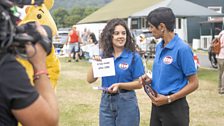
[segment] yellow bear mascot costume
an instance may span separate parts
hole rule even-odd
[[[55,23],[49,11],[50,7],[51,9],[54,3],[54,0],[44,0],[44,4],[41,5],[43,6],[28,6],[26,9],[26,15],[22,21],[18,24],[21,25],[31,21],[36,21],[43,25],[46,25],[50,27],[52,31],[52,36],[56,35],[57,31],[57,28]],[[51,52],[47,57],[46,64],[47,64],[47,68],[52,86],[55,90],[56,88],[56,87],[60,72],[60,62],[55,53],[54,47],[52,47],[52,51]],[[28,61],[21,58],[17,58],[17,59],[25,68],[29,77],[30,77],[31,83],[33,83],[33,76],[34,72],[32,66]]]

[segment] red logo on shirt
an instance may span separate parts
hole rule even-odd
[[[121,63],[120,65],[119,63],[119,68],[124,70],[128,68],[130,66],[126,63]]]
[[[164,64],[171,64],[173,62],[173,58],[170,56],[166,56],[163,60]]]

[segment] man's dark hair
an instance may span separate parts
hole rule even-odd
[[[166,27],[168,30],[173,32],[175,27],[175,16],[173,12],[170,8],[165,7],[162,7],[158,8],[150,12],[147,17],[147,22],[151,24],[157,28],[158,28],[158,27],[160,23],[164,23],[166,26]]]

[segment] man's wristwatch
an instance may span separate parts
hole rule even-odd
[[[170,96],[169,94],[167,97],[168,101],[169,104],[170,102],[171,104],[172,100]]]

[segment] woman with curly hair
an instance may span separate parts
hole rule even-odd
[[[134,90],[142,88],[142,86],[137,79],[144,74],[144,67],[140,56],[135,50],[135,43],[131,36],[131,34],[127,26],[123,20],[117,18],[109,21],[103,30],[99,42],[102,53],[101,56],[95,56],[93,60],[101,60],[101,58],[114,58],[115,72],[115,76],[110,76],[102,77],[102,86],[108,90],[102,92],[99,115],[100,116],[99,125],[102,126],[139,126],[140,115],[137,100],[136,95]],[[90,83],[96,82],[97,78],[94,79],[92,67],[87,74],[87,81]]]

